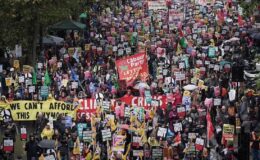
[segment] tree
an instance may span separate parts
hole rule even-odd
[[[27,49],[27,51],[30,56],[31,63],[34,63],[36,58],[36,48],[39,37],[41,32],[46,33],[48,26],[54,23],[64,19],[73,17],[74,19],[78,14],[84,10],[83,0],[25,0],[0,0],[1,7],[0,14],[0,46],[4,48],[8,47],[12,48],[18,43],[22,44],[23,48]]]
[[[244,16],[252,16],[254,12],[260,4],[260,1],[258,0],[248,0],[250,1],[246,0],[240,0],[239,2],[240,6],[244,9]]]

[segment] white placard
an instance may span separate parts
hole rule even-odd
[[[29,86],[29,93],[34,93],[35,91],[35,86]]]
[[[116,52],[118,48],[116,47],[118,46],[113,46],[113,52]]]
[[[127,54],[131,53],[131,48],[129,47],[127,48],[126,49],[126,53],[129,53]]]
[[[221,104],[221,99],[219,98],[214,98],[213,102],[214,106],[220,106]]]
[[[159,127],[157,134],[158,137],[165,137],[167,132],[167,128],[165,128]]]
[[[177,110],[178,113],[186,112],[185,107],[178,107]]]
[[[185,63],[184,62],[180,62],[179,65],[180,70],[181,69],[185,68]]]
[[[174,129],[175,132],[179,132],[182,131],[182,124],[180,123],[175,123],[174,125],[173,123]]]
[[[61,68],[62,66],[62,62],[58,62],[57,65],[58,68]]]
[[[204,146],[204,140],[201,138],[196,138],[195,144],[198,145]]]
[[[196,133],[188,133],[188,138],[191,139],[196,139]]]
[[[19,130],[21,130],[21,134],[27,134],[26,129],[27,128],[23,127]]]
[[[103,110],[103,111],[107,111],[106,112],[110,111],[110,108],[111,102],[107,101],[103,101],[103,106],[102,104]]]
[[[214,65],[214,71],[219,71],[220,70],[220,66],[218,65]]]
[[[104,129],[106,130],[101,130],[102,134],[103,143],[104,142],[110,140],[111,140],[112,137],[110,129]]]
[[[72,89],[77,89],[78,87],[78,82],[72,82]]]
[[[24,83],[24,76],[19,76],[19,81],[18,79],[19,83]]]
[[[43,63],[37,63],[37,65],[38,69],[42,69],[43,67]]]
[[[13,146],[14,145],[13,140],[14,139],[4,139],[4,146]]]
[[[175,79],[176,81],[180,81],[185,80],[185,73],[177,72],[175,72]]]
[[[125,107],[124,116],[125,117],[130,117],[130,107]]]

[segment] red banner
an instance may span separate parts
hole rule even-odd
[[[85,114],[87,119],[89,120],[90,119],[92,114],[95,114],[97,106],[96,99],[94,98],[90,98],[88,99],[80,99],[79,102],[81,105],[77,112],[77,118],[79,118],[84,114]],[[141,106],[145,108],[145,109],[149,109],[150,106],[151,105],[146,102],[145,97],[141,97],[127,96],[128,97],[123,97],[119,99],[123,103],[134,106]],[[155,100],[159,101],[159,104],[162,109],[166,109],[167,103],[166,96],[162,95],[164,96],[152,96],[152,99]],[[116,100],[114,99],[112,100],[111,101],[111,105],[114,106],[116,105]]]
[[[124,80],[128,83],[130,83],[132,82],[139,77],[143,80],[145,80],[149,74],[147,62],[147,58],[145,54],[146,53],[139,53],[132,56],[122,59],[116,61],[116,66],[119,74],[119,78],[120,80]]]

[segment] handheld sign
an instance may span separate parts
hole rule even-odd
[[[111,134],[111,130],[109,129],[104,129],[106,130],[101,130],[102,134],[102,138],[103,142],[105,142],[111,140],[112,136]]]
[[[14,151],[14,140],[10,138],[4,138],[3,141],[3,151],[6,153],[13,153]]]
[[[20,136],[21,140],[26,140],[27,138],[27,131],[25,127],[23,127],[20,129],[21,135]]]

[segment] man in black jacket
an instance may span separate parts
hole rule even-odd
[[[35,138],[32,134],[30,137],[30,140],[26,143],[25,148],[26,153],[27,151],[27,160],[37,160],[38,158],[38,148],[36,140],[35,142]]]

